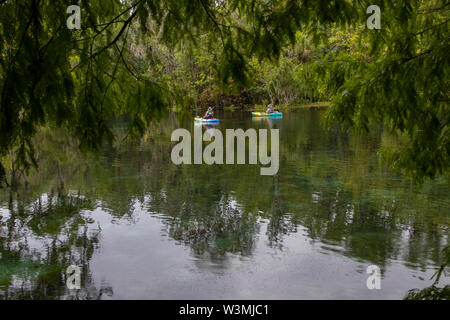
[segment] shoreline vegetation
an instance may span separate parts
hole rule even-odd
[[[329,107],[330,106],[330,102],[316,102],[314,103],[303,104],[283,105],[274,105],[274,109],[283,110],[283,111],[287,111],[295,109],[324,109]],[[250,111],[264,111],[267,107],[268,106],[256,105],[252,108],[248,108],[243,110]]]
[[[301,104],[279,105],[274,105],[274,109],[282,110],[287,111],[295,109],[307,109],[305,108],[314,109],[324,109],[330,106],[331,102],[324,101],[322,102],[318,102]],[[218,110],[231,111],[231,112],[238,111],[266,111],[267,105],[254,104],[256,105],[243,105],[237,106],[233,105],[225,106],[218,108]],[[192,111],[201,112],[204,108],[193,108]]]

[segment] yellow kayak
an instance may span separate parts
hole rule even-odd
[[[278,118],[282,117],[282,113],[280,112],[267,113],[265,112],[252,112],[252,116],[255,117],[276,117]]]

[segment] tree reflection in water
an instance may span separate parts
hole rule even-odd
[[[90,221],[89,214],[83,213],[94,208],[93,202],[79,195],[42,194],[33,202],[26,203],[17,193],[18,199],[10,202],[7,215],[3,215],[0,226],[1,269],[0,280],[0,295],[6,299],[98,299],[104,294],[111,294],[113,289],[105,285],[98,289],[93,285],[89,266],[89,262],[99,241],[100,230],[89,228]],[[69,265],[82,266],[82,281],[81,290],[68,290],[66,286],[65,271]]]
[[[44,130],[40,134],[40,171],[31,173],[27,178],[27,186],[0,190],[0,295],[6,299],[23,298],[86,298],[95,299],[114,294],[108,283],[94,283],[90,266],[91,260],[101,242],[101,226],[95,224],[91,215],[94,210],[108,213],[111,219],[136,223],[137,210],[157,216],[164,225],[163,232],[175,241],[189,247],[194,257],[212,262],[225,269],[230,254],[251,258],[256,249],[256,238],[262,236],[263,224],[267,246],[283,251],[285,237],[303,230],[311,242],[320,244],[320,250],[334,252],[356,260],[379,265],[384,272],[391,261],[399,260],[409,268],[425,270],[431,266],[437,268],[445,262],[446,256],[443,249],[448,245],[450,201],[448,197],[450,189],[445,179],[428,182],[420,190],[407,180],[379,165],[375,150],[398,142],[381,129],[372,136],[358,137],[336,129],[325,133],[320,126],[321,111],[297,111],[277,122],[224,120],[217,128],[280,127],[280,172],[275,176],[259,176],[259,166],[243,165],[219,166],[174,166],[170,159],[172,130],[180,126],[177,119],[171,116],[148,132],[148,139],[137,143],[105,146],[100,157],[79,155],[74,143],[60,132]],[[82,290],[75,293],[66,289],[64,273],[69,265],[82,266]],[[184,123],[185,127],[192,129],[192,123]]]

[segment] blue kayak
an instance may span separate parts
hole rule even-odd
[[[206,119],[200,117],[196,117],[195,116],[194,121],[198,122],[211,123],[218,123],[220,120],[216,118]]]

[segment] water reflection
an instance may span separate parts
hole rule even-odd
[[[316,298],[370,297],[365,285],[364,265],[378,264],[386,278],[402,274],[400,288],[383,291],[377,297],[402,298],[407,289],[431,285],[424,278],[445,262],[444,247],[448,245],[450,214],[449,184],[442,178],[417,190],[409,181],[381,166],[376,156],[377,147],[395,144],[396,140],[381,130],[365,137],[351,135],[336,128],[326,133],[320,126],[322,111],[298,111],[289,113],[282,119],[252,120],[247,113],[223,114],[221,123],[213,128],[280,128],[280,170],[276,176],[260,176],[258,165],[196,165],[174,166],[170,159],[172,130],[181,126],[193,130],[192,121],[179,121],[174,115],[154,126],[140,143],[105,146],[101,157],[87,157],[76,152],[76,144],[59,132],[43,131],[38,138],[41,171],[26,178],[27,185],[14,190],[0,189],[0,295],[4,298],[95,298],[116,297],[219,298],[224,290],[227,297]],[[78,292],[69,291],[65,285],[65,270],[71,264],[83,266],[82,289]],[[132,266],[133,273],[148,277],[148,270],[156,274],[150,290],[144,280],[140,294],[134,294],[132,280],[124,272]],[[330,267],[337,267],[346,259],[342,267],[348,278],[344,284],[334,279]],[[242,277],[247,277],[255,289],[238,290]],[[281,269],[276,278],[268,277],[281,260],[289,270]],[[177,245],[190,250],[188,256],[177,249]],[[199,293],[186,288],[194,285],[202,289]],[[311,271],[307,274],[297,274],[299,267]],[[217,276],[208,283],[202,282],[212,274]],[[160,283],[166,289],[154,289],[154,283]],[[318,286],[328,289],[328,294],[319,292]],[[178,283],[167,287],[167,283],[172,283],[182,275]],[[266,283],[259,290],[257,281]],[[141,250],[126,254],[138,246]],[[310,288],[300,292],[298,288]]]
[[[83,214],[83,210],[92,210],[93,202],[80,196],[55,194],[42,194],[33,202],[27,203],[19,199],[9,203],[8,212],[2,211],[0,246],[1,252],[0,295],[6,299],[47,299],[69,297],[77,299],[97,299],[106,293],[110,294],[112,289],[106,286],[99,289],[93,284],[89,264],[94,252],[98,247],[100,230],[89,230],[87,225],[93,222],[88,214]],[[82,290],[69,292],[65,285],[65,271],[69,265],[83,266],[82,280]]]

